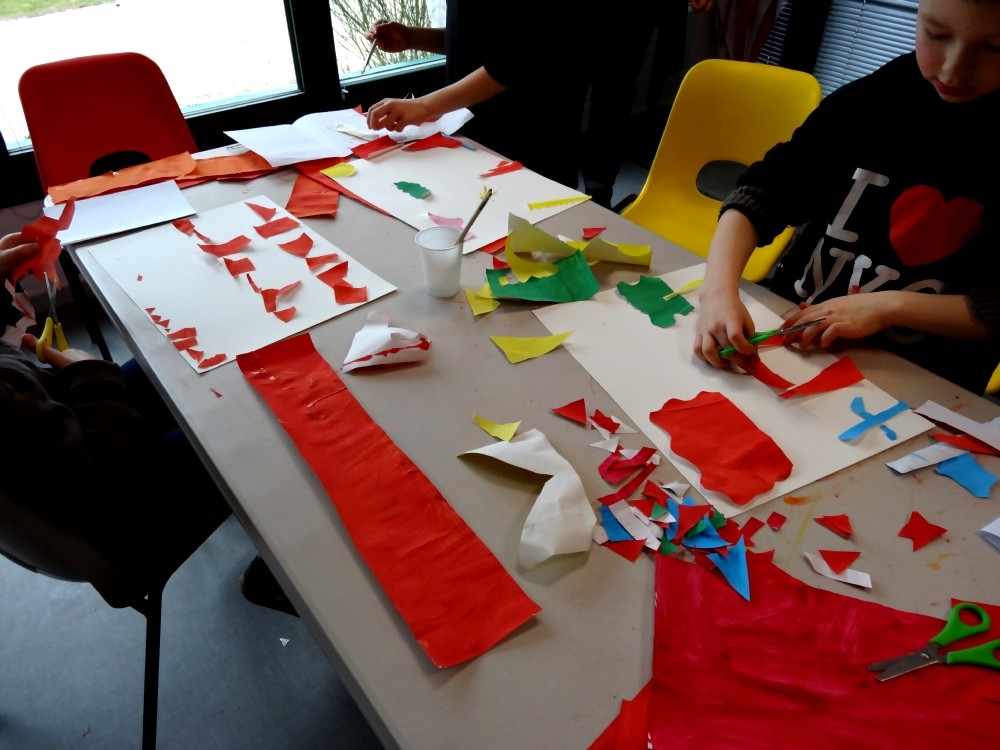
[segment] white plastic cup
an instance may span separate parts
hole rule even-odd
[[[459,292],[462,251],[462,245],[457,242],[462,231],[456,228],[445,226],[433,226],[419,231],[416,235],[415,240],[420,252],[427,293],[437,297],[450,297]]]

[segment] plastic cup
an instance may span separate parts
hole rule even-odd
[[[439,297],[451,297],[459,291],[462,253],[462,245],[457,242],[461,233],[459,229],[445,226],[433,226],[419,231],[416,235],[415,240],[420,252],[427,293]]]

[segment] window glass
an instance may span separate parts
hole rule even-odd
[[[363,70],[367,72],[388,66],[428,59],[436,56],[422,51],[412,50],[400,53],[387,53],[374,48],[364,36],[378,19],[397,21],[409,26],[426,27],[445,27],[445,0],[329,0],[331,12],[339,71],[342,77],[358,74]]]
[[[17,92],[19,76],[27,68],[40,63],[84,55],[126,51],[140,52],[158,62],[185,114],[228,103],[252,100],[298,90],[284,0],[22,0],[16,3],[0,3],[0,45],[6,62],[0,69],[0,128],[9,151],[16,152],[30,146]]]
[[[890,60],[913,49],[914,45],[918,0],[833,0],[827,21],[814,72],[822,87],[824,94],[828,94],[842,85],[872,72]]]

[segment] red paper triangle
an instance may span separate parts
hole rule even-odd
[[[645,540],[624,540],[622,541],[610,541],[606,542],[602,545],[626,559],[633,562],[639,557],[645,545]]]
[[[946,533],[947,529],[928,522],[919,512],[913,511],[907,523],[900,531],[898,536],[911,539],[913,544],[913,552],[924,546],[931,541]]]
[[[838,575],[844,572],[860,555],[860,551],[847,551],[819,550],[820,555],[827,563],[833,572]]]
[[[818,517],[813,520],[842,537],[846,539],[850,537],[853,532],[848,515],[844,514],[837,515]]]
[[[674,540],[679,540],[689,531],[701,521],[711,510],[710,505],[678,505],[678,523],[676,532],[674,536]]]
[[[575,401],[552,409],[555,413],[570,419],[584,425],[587,425],[586,409],[584,399],[579,399]]]

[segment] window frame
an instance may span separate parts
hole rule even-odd
[[[233,141],[223,131],[289,123],[308,113],[369,105],[387,96],[403,96],[407,93],[431,91],[443,85],[445,80],[443,57],[341,78],[338,73],[331,13],[328,0],[284,0],[294,66],[300,90],[251,101],[210,108],[186,117],[199,149],[205,150],[229,144]],[[0,207],[10,207],[42,199],[44,194],[31,148],[10,152],[4,143],[0,151]]]

